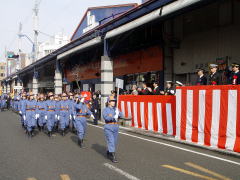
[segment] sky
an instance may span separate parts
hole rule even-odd
[[[64,32],[70,38],[82,18],[88,7],[111,5],[123,4],[128,3],[136,3],[140,4],[142,0],[37,0],[40,4],[39,9],[39,29],[40,31],[49,35],[53,35],[60,32]],[[0,13],[0,61],[5,60],[5,50],[18,52],[18,35],[17,37],[20,21],[22,24],[22,33],[27,35],[33,40],[33,9],[35,0],[1,0]],[[32,49],[32,45],[26,38],[22,38],[22,51],[29,53]],[[47,41],[50,37],[42,34],[41,34],[39,36],[39,42]]]

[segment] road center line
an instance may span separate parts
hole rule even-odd
[[[141,180],[137,178],[138,177],[133,176],[126,172],[108,163],[104,163],[103,165],[107,167],[112,170],[113,170],[118,173],[124,176],[130,180]]]
[[[191,150],[184,148],[179,147],[174,145],[169,144],[156,141],[144,138],[129,134],[121,132],[118,133],[121,134],[131,137],[132,137],[146,141],[162,145],[173,148],[188,152],[190,152],[194,154],[196,154],[207,157],[214,159],[215,159],[226,162],[240,166],[240,163],[235,161],[230,160],[223,158],[218,157],[216,156],[210,155],[203,153],[192,150]],[[104,128],[102,127],[90,124],[88,125],[95,127],[102,129]]]

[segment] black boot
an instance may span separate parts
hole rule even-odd
[[[65,137],[65,129],[63,129],[61,133],[63,137],[64,135]]]
[[[83,139],[78,139],[78,145],[81,147],[79,148],[84,148],[83,143]]]
[[[49,138],[50,137],[52,136],[52,132],[50,130],[48,133]]]
[[[116,158],[115,152],[110,153],[111,155],[111,161],[114,163],[118,163],[117,159]]]
[[[110,158],[110,153],[107,149],[107,153],[106,151],[107,158]]]
[[[35,135],[33,130],[29,133],[31,133],[31,137],[33,137]]]
[[[32,135],[31,131],[27,131],[28,137],[31,138],[32,136]]]
[[[38,126],[38,129],[40,133],[42,130],[42,126]]]

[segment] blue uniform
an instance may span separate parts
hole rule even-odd
[[[80,104],[75,104],[75,112],[74,110],[75,116],[74,114],[75,118],[75,121],[77,132],[79,139],[83,139],[86,132],[87,124],[86,117],[87,115],[91,115],[92,113],[84,103],[78,103]]]
[[[37,102],[34,100],[27,100],[25,104],[25,107],[24,112],[26,115],[26,120],[27,128],[28,132],[31,132],[36,125],[36,114]]]
[[[70,125],[75,128],[76,127],[75,123],[75,119],[72,117],[74,117],[74,113],[75,101],[71,99],[68,100],[69,104],[69,110],[71,117],[69,122],[69,126]]]
[[[19,112],[21,115],[20,120],[22,125],[25,127],[27,126],[25,113],[26,109],[26,104],[27,100],[25,99],[23,99],[19,101]]]
[[[47,100],[46,102],[47,118],[47,128],[49,132],[51,132],[55,124],[56,120],[56,101],[52,100]]]
[[[71,105],[68,100],[62,100],[61,102],[60,100],[59,107],[60,105],[59,109],[60,107],[59,112],[59,117],[60,129],[63,130],[68,126],[69,126],[69,122],[71,111]]]
[[[37,114],[39,115],[38,120],[38,126],[43,127],[46,123],[46,118],[45,120],[46,112],[46,102],[44,101],[38,101],[37,104]]]
[[[107,143],[108,152],[112,153],[116,151],[117,141],[118,143],[118,137],[119,125],[117,123],[117,119],[116,121],[114,117],[116,114],[116,108],[108,107],[103,110],[103,117],[105,121],[106,124],[104,126],[104,132]],[[119,115],[122,116],[121,112]]]

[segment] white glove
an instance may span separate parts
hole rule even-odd
[[[93,110],[96,112],[94,113],[97,113],[97,109]]]
[[[37,114],[37,118],[41,117],[40,116],[40,114]]]
[[[74,114],[73,118],[76,119],[76,116]]]
[[[58,117],[57,113],[55,116],[55,119],[59,118]]]
[[[57,116],[57,119],[60,120],[60,116]]]
[[[19,114],[22,114],[22,111],[19,111]]]
[[[115,111],[115,116],[117,116],[118,117],[120,112],[119,111],[117,108]]]
[[[93,114],[92,113],[91,116],[94,120],[95,118]]]
[[[38,117],[36,113],[35,115],[35,119],[39,118]]]
[[[23,114],[23,119],[26,120],[26,116],[24,115]]]
[[[45,115],[45,119],[47,120],[47,115]]]
[[[72,119],[72,115],[69,115],[70,121]]]
[[[118,119],[118,115],[116,114],[115,113],[114,119],[117,120]]]

